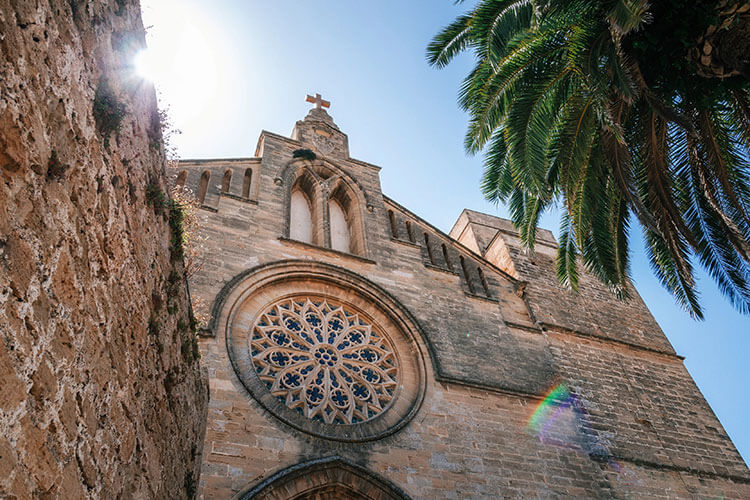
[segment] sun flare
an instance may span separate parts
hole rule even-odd
[[[137,53],[132,63],[138,76],[153,82],[160,96],[160,107],[169,108],[170,114],[178,127],[205,120],[206,113],[217,106],[217,99],[223,95],[217,75],[227,71],[226,56],[227,51],[220,32],[212,26],[207,15],[199,11],[197,7],[167,0],[157,2],[144,2],[143,15],[147,31],[147,48]]]

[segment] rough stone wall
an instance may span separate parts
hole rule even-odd
[[[419,415],[401,431],[382,440],[354,445],[313,438],[281,424],[245,393],[227,361],[222,339],[204,345],[206,362],[211,368],[211,406],[201,481],[202,493],[206,499],[225,499],[263,480],[279,470],[316,457],[342,456],[396,484],[415,500],[529,498],[609,498],[746,499],[750,493],[750,485],[723,476],[691,474],[687,469],[648,464],[613,456],[600,460],[591,460],[580,421],[558,431],[568,438],[557,442],[542,442],[527,427],[537,402],[454,384],[431,384]],[[632,442],[633,451],[638,457],[637,442]],[[634,421],[627,425],[642,426]]]
[[[227,351],[227,324],[234,325],[226,306],[200,343],[210,378],[211,398],[201,481],[201,493],[208,499],[224,499],[273,478],[280,470],[307,462],[338,456],[388,480],[413,499],[580,498],[749,498],[750,472],[641,301],[622,309],[619,302],[595,288],[580,302],[572,302],[553,285],[554,274],[538,261],[527,261],[507,244],[504,257],[518,267],[515,278],[479,258],[470,248],[492,249],[497,227],[475,227],[473,246],[461,245],[381,194],[377,168],[347,157],[327,158],[358,181],[373,209],[361,211],[367,246],[363,257],[284,239],[286,181],[282,173],[291,168],[313,168],[315,163],[292,159],[294,150],[311,145],[264,132],[258,159],[183,162],[188,184],[194,190],[203,171],[214,172],[204,213],[208,249],[203,270],[192,278],[191,291],[209,304],[222,297],[224,288],[251,269],[278,261],[308,260],[336,265],[376,284],[414,316],[424,335],[420,344],[428,354],[425,398],[415,417],[393,435],[367,442],[349,443],[318,438],[285,424],[251,397],[236,374]],[[563,407],[543,439],[528,428],[531,415],[552,386],[564,382],[575,396],[576,406]],[[221,172],[230,167],[238,172],[253,167],[257,198],[249,200],[219,191]],[[594,318],[598,309],[609,311],[597,321],[600,331],[576,317]],[[252,313],[234,315],[247,332]],[[535,277],[530,270],[551,275],[538,278],[539,285],[522,282]],[[265,281],[261,299],[276,300]],[[479,268],[483,271],[488,290],[483,290]],[[541,329],[536,315],[549,319]],[[227,305],[241,295],[239,291],[227,298]],[[645,334],[634,337],[640,324]]]
[[[162,141],[153,88],[132,74],[129,63],[135,51],[145,45],[138,1],[0,1],[0,348],[0,498],[185,498],[196,490],[205,424],[207,387],[199,365],[194,334],[190,331],[189,308],[181,263],[172,246],[168,211],[162,194],[166,189]]]
[[[557,280],[555,271],[556,243],[551,233],[546,230],[539,230],[534,256],[523,250],[519,236],[509,221],[466,209],[450,233],[456,237],[465,232],[463,228],[472,226],[474,236],[481,231],[493,231],[496,235],[483,251],[486,258],[526,283],[526,294],[529,305],[536,320],[546,327],[562,328],[571,331],[630,344],[674,355],[674,350],[635,289],[631,289],[631,298],[626,301],[616,301],[605,285],[592,274],[580,266],[579,293],[573,293],[563,288]]]

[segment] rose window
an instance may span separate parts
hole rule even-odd
[[[353,424],[367,421],[382,413],[392,403],[398,383],[399,371],[397,360],[389,341],[361,313],[328,299],[312,297],[295,297],[279,301],[268,307],[259,317],[252,331],[250,346],[252,363],[259,378],[271,393],[289,408],[308,418],[330,424]]]

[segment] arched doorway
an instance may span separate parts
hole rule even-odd
[[[370,471],[341,457],[335,456],[304,462],[280,471],[258,484],[234,497],[239,500],[410,500],[401,489]]]

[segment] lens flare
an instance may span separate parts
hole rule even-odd
[[[529,419],[526,428],[529,433],[539,439],[544,445],[584,453],[616,474],[617,482],[636,484],[642,483],[634,472],[616,460],[609,451],[606,443],[601,441],[590,425],[584,405],[575,393],[571,392],[567,386],[561,383],[552,388],[534,410]]]
[[[147,49],[142,49],[133,57],[133,64],[138,75],[153,82],[157,77],[159,69],[159,63],[151,52]]]
[[[572,395],[564,384],[557,384],[545,397],[539,404],[531,416],[527,424],[527,428],[542,438],[545,429],[554,423],[560,415],[562,410],[570,408],[572,404]]]

